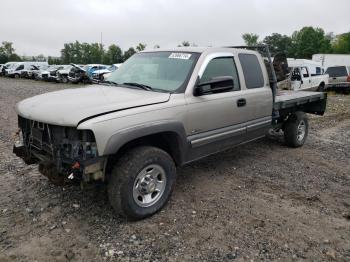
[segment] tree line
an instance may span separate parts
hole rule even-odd
[[[330,33],[326,34],[322,28],[304,27],[300,30],[295,32],[290,36],[274,33],[265,37],[262,41],[259,41],[259,35],[252,33],[246,33],[242,35],[242,37],[247,46],[253,46],[263,44],[268,45],[272,56],[278,53],[285,53],[289,57],[296,58],[311,59],[313,54],[320,53],[349,54],[350,54],[350,32],[337,35]]]
[[[310,59],[314,53],[324,53],[350,54],[350,32],[337,35],[330,33],[326,34],[322,28],[305,27],[295,32],[290,36],[274,33],[265,37],[260,42],[259,35],[252,33],[244,33],[242,37],[247,46],[252,46],[262,44],[267,44],[270,48],[271,54],[284,53],[289,57]],[[15,53],[13,43],[4,41],[0,47],[0,65],[9,61],[23,61],[27,60],[36,61],[43,61],[47,60],[49,64],[64,64],[75,63],[80,64],[99,63],[106,64],[121,63],[137,52],[144,50],[147,44],[141,43],[134,47],[131,47],[124,51],[117,44],[112,44],[106,47],[98,43],[88,43],[76,41],[71,43],[65,43],[61,51],[61,57],[46,57],[41,55],[30,57],[22,57]],[[198,46],[188,41],[184,41],[177,46]],[[160,48],[160,45],[155,45],[154,48]]]

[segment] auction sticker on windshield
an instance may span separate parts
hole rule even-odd
[[[191,54],[185,53],[170,53],[172,54],[168,57],[170,58],[179,59],[183,59],[188,60],[191,56]]]

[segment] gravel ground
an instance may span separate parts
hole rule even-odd
[[[302,148],[294,149],[284,147],[282,137],[266,138],[210,157],[179,169],[177,185],[169,203],[160,213],[143,221],[131,222],[114,217],[108,202],[104,185],[92,185],[83,191],[78,186],[70,185],[60,187],[52,185],[37,170],[37,165],[26,166],[21,160],[12,154],[11,135],[16,128],[17,123],[14,104],[24,98],[58,89],[83,87],[31,81],[0,78],[0,261],[256,261],[260,260],[271,261],[350,261],[350,96],[329,94],[328,113],[323,117],[310,116],[311,129],[308,140]]]

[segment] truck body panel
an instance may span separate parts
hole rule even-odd
[[[65,153],[68,148],[78,145],[84,148],[92,147],[96,150],[99,161],[117,154],[130,143],[143,139],[157,143],[169,142],[170,151],[175,159],[178,154],[177,164],[181,165],[240,144],[257,139],[265,135],[270,128],[274,128],[276,122],[283,123],[292,112],[301,111],[322,115],[326,105],[326,94],[313,92],[294,92],[280,93],[275,97],[271,88],[269,76],[262,57],[255,51],[233,48],[182,48],[166,50],[146,51],[137,54],[111,75],[109,80],[124,73],[138,59],[145,61],[151,57],[152,66],[148,66],[146,71],[139,65],[140,74],[135,75],[147,79],[156,76],[155,72],[169,78],[166,83],[174,84],[179,76],[170,71],[158,71],[161,66],[154,66],[154,63],[166,62],[166,66],[178,66],[179,64],[188,66],[188,74],[183,74],[183,87],[173,91],[153,91],[133,83],[124,83],[106,86],[102,85],[54,92],[27,99],[17,104],[16,109],[22,123],[21,128],[27,139],[27,150],[29,152],[34,130],[39,135],[35,138],[44,140],[47,136],[54,141],[41,141],[41,145],[46,143],[58,152],[50,156],[55,163],[55,156]],[[23,129],[23,121],[32,126],[28,131]],[[194,59],[192,68],[185,60]],[[230,85],[225,90],[221,85],[227,83],[227,78]],[[50,129],[56,130],[56,136],[51,137]],[[73,134],[63,139],[58,137],[71,133]],[[198,94],[199,87],[207,93]],[[127,71],[127,80],[133,72]],[[81,137],[79,141],[71,139]],[[68,146],[62,146],[63,140]],[[214,90],[215,83],[220,83]],[[73,165],[77,160],[71,159]]]

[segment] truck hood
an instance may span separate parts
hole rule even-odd
[[[87,118],[120,110],[166,102],[170,99],[170,93],[164,93],[141,90],[123,87],[112,87],[96,85],[86,88],[68,89],[44,94],[23,100],[16,105],[16,112],[21,116],[28,119],[50,124],[64,126],[77,126],[80,121]]]

